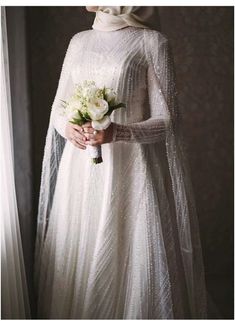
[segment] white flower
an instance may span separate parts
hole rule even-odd
[[[99,98],[95,98],[97,99],[93,99],[90,103],[87,104],[87,111],[89,115],[92,120],[98,120],[102,119],[104,115],[108,112],[109,108],[109,107],[108,103],[104,100]]]
[[[75,99],[71,99],[66,108],[66,115],[69,120],[75,119],[73,118],[79,119],[81,118],[79,112],[78,114],[78,110],[81,110],[82,106],[80,102],[81,101],[79,101]]]
[[[114,102],[116,98],[116,94],[114,90],[110,88],[105,88],[105,94],[108,102]]]
[[[109,115],[105,116],[100,120],[93,120],[92,123],[92,127],[97,130],[103,130],[107,128],[108,128],[111,123],[111,120],[109,116],[107,116]]]
[[[84,86],[82,89],[82,93],[83,97],[87,99],[88,100],[93,99],[91,98],[95,97],[96,94],[98,89],[95,84],[89,84],[91,85]]]
[[[75,110],[80,110],[82,109],[82,105],[80,101],[78,99],[74,98],[72,98],[69,102],[67,108],[72,109],[70,110],[77,109]]]

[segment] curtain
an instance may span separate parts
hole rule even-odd
[[[13,144],[11,105],[9,74],[8,51],[5,8],[1,7],[1,124],[0,147],[0,154],[1,186],[2,194],[0,210],[1,216],[1,291],[2,319],[23,319],[30,318],[30,312],[25,272],[22,249],[21,238],[19,226],[18,213],[16,198],[14,178],[14,167]]]
[[[34,154],[32,142],[34,135],[32,120],[32,114],[33,106],[30,98],[31,92],[29,87],[30,83],[30,64],[31,56],[28,50],[27,11],[27,7],[23,7],[6,6],[6,18],[10,77],[11,99],[12,120],[13,134],[14,160],[15,184],[18,212],[24,260],[32,318],[36,317],[36,302],[34,293],[33,278],[34,249],[35,241],[37,204],[34,181],[33,162]]]

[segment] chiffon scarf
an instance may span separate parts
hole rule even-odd
[[[148,23],[153,15],[154,13],[154,7],[127,6],[99,6],[96,12],[96,16],[93,23],[92,28],[97,30],[104,31],[112,31],[131,26],[142,28],[149,28]]]

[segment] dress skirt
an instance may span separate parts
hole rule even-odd
[[[60,162],[52,208],[43,250],[40,277],[40,292],[38,308],[38,317],[52,319],[151,319],[190,318],[185,276],[181,257],[172,189],[164,142],[153,144],[145,144],[118,142],[102,145],[103,163],[95,165],[91,161],[88,151],[79,149],[67,140]]]

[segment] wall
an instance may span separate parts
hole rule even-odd
[[[233,7],[160,7],[159,12],[162,32],[166,34],[170,40],[173,48],[174,54],[180,105],[183,116],[183,122],[185,137],[188,144],[188,150],[200,224],[208,286],[215,300],[221,303],[221,308],[228,318],[233,301],[233,183],[233,53]]]

